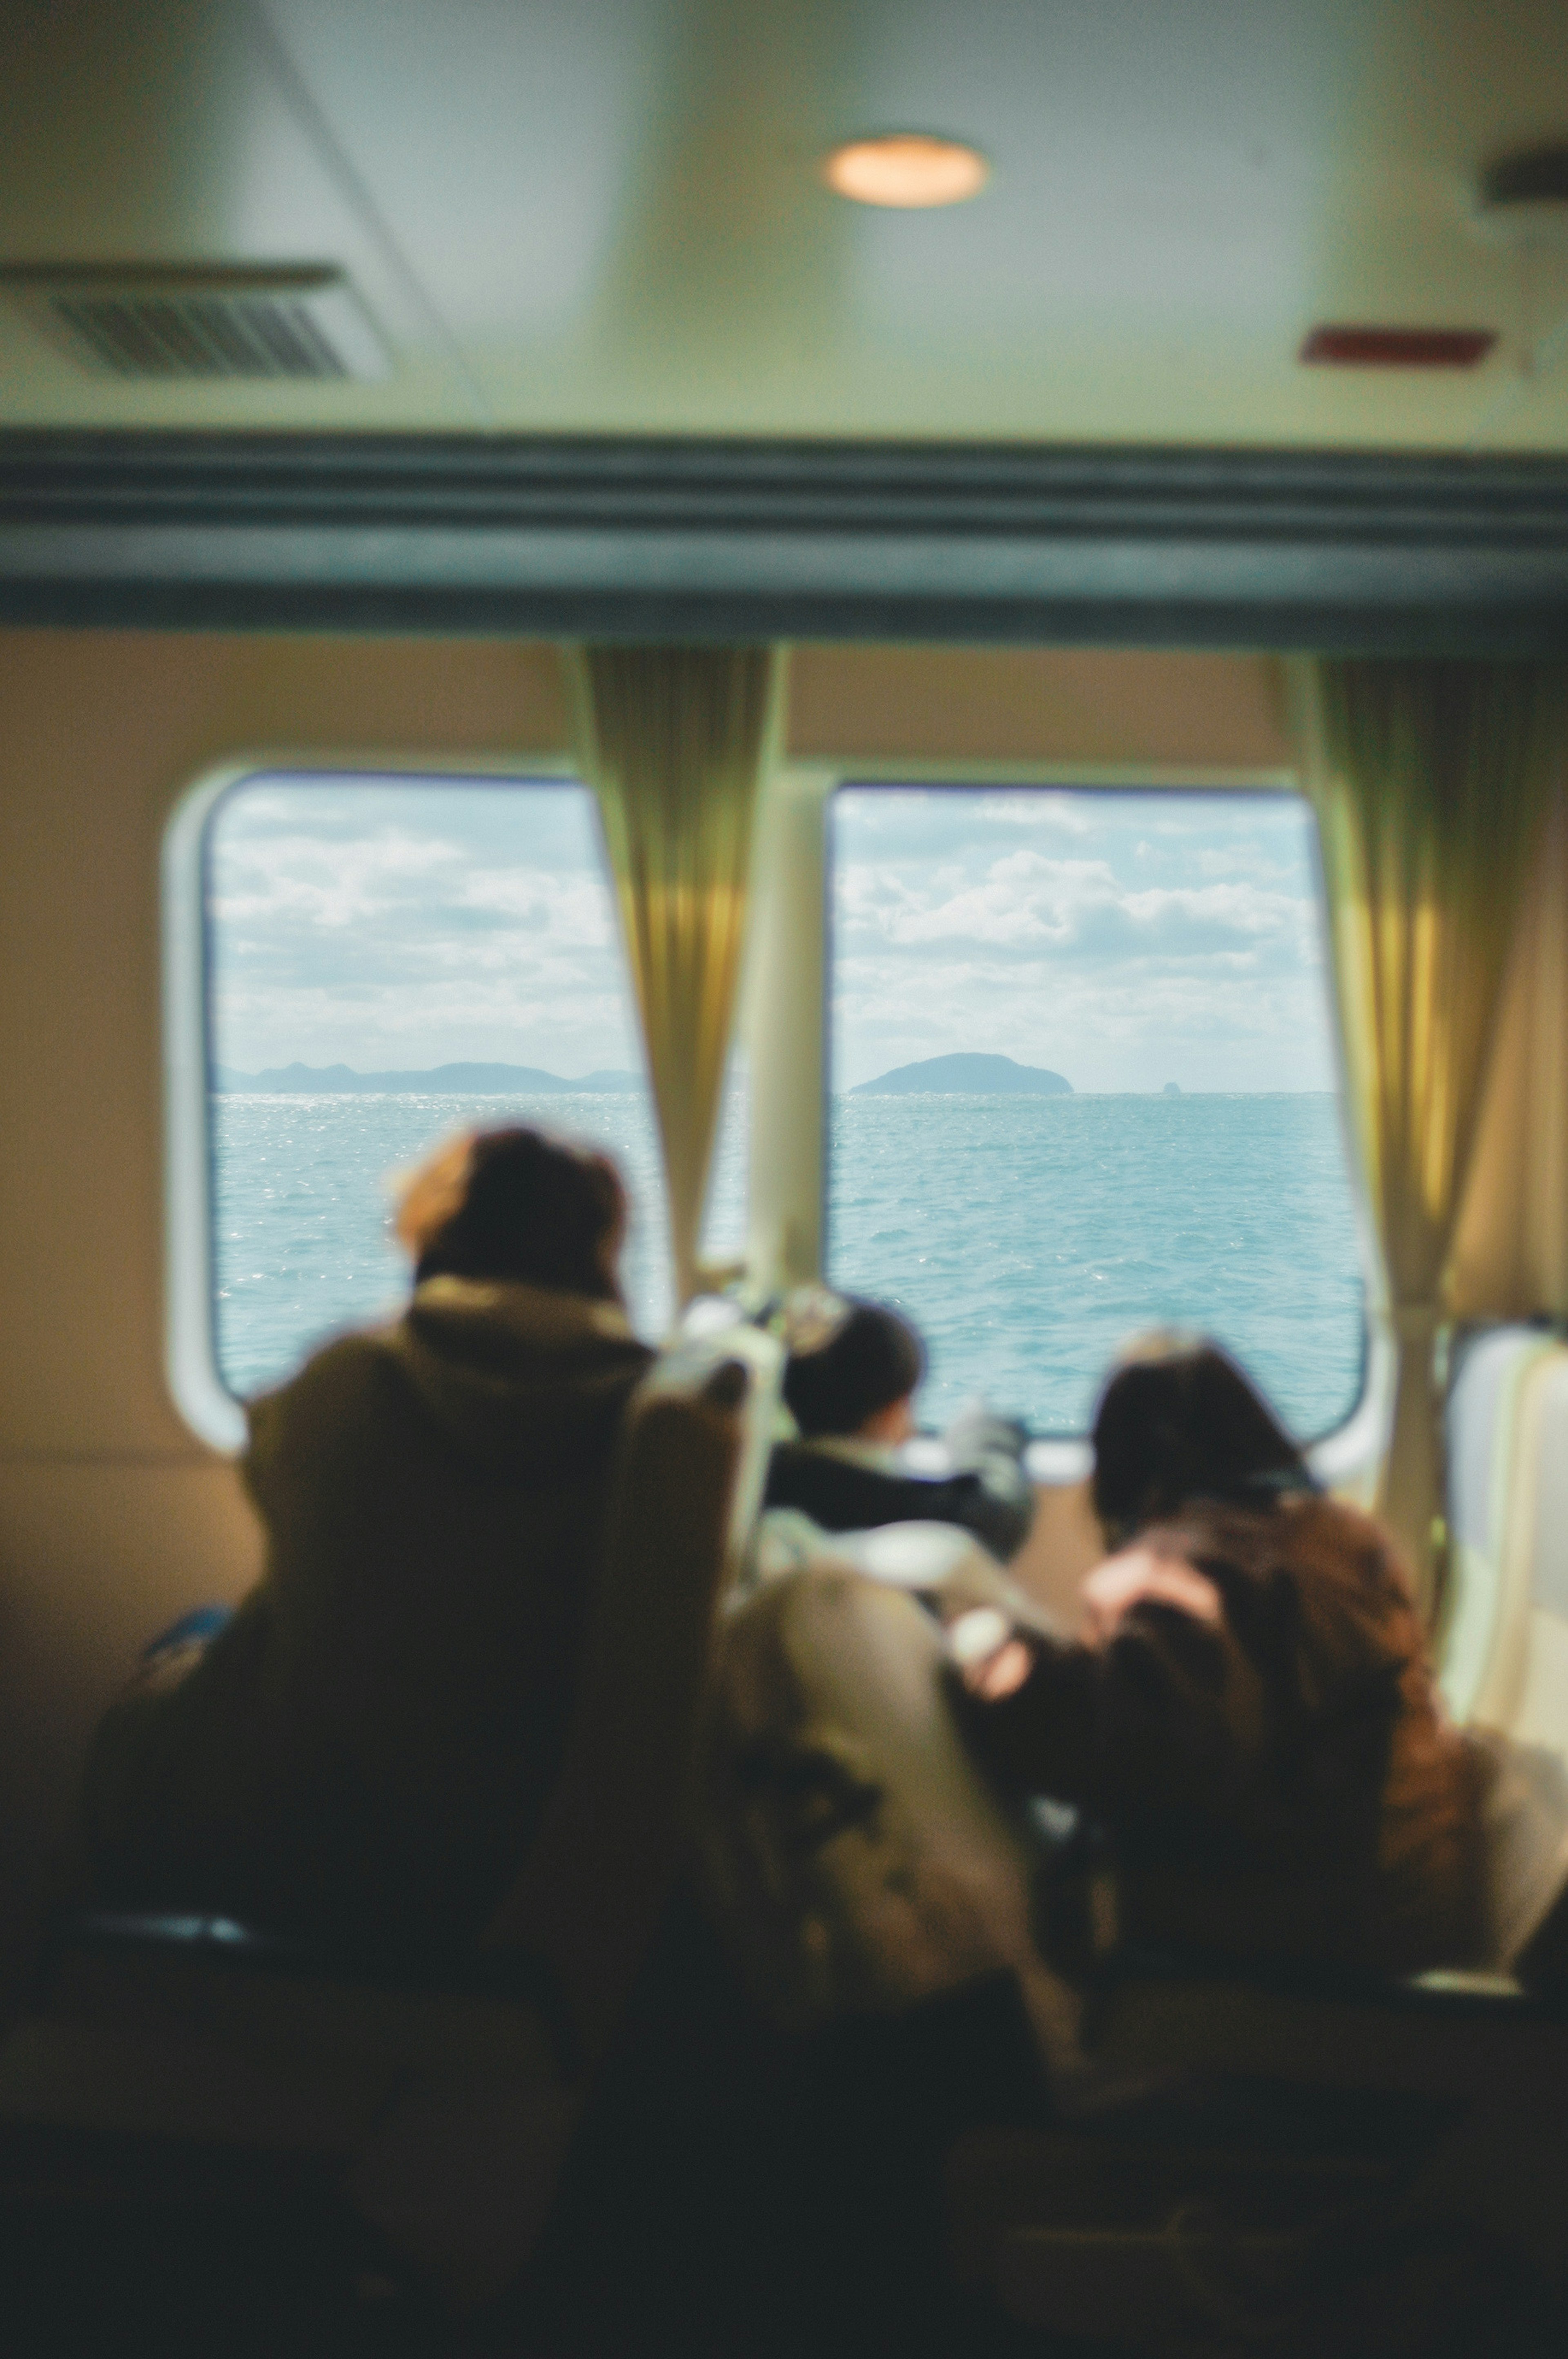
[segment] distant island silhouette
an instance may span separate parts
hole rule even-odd
[[[1073,1094],[1073,1085],[1063,1076],[1046,1069],[1026,1066],[1000,1054],[958,1052],[925,1060],[892,1070],[873,1080],[856,1085],[849,1094],[897,1094],[926,1092],[984,1094]]]
[[[602,1070],[571,1080],[540,1069],[501,1063],[450,1063],[421,1071],[360,1072],[342,1064],[315,1069],[297,1062],[250,1074],[221,1066],[213,1067],[212,1086],[222,1093],[254,1092],[302,1093],[378,1093],[433,1094],[469,1093],[538,1094],[569,1093],[624,1093],[643,1090],[643,1076],[628,1071]]]

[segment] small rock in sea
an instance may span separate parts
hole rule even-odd
[[[1162,1094],[1169,1096],[1174,1096],[1182,1093],[1179,1085],[1173,1082],[1169,1082],[1163,1087]]]

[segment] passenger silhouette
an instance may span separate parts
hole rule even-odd
[[[776,1446],[770,1465],[764,1505],[801,1511],[827,1531],[847,1531],[912,1519],[947,1522],[968,1529],[1000,1560],[1015,1555],[1030,1530],[1034,1501],[1022,1464],[1023,1430],[976,1408],[961,1415],[946,1435],[950,1471],[932,1476],[912,1473],[901,1460],[898,1447],[914,1435],[913,1397],[925,1373],[925,1350],[915,1329],[889,1306],[809,1288],[786,1305],[787,1361],[782,1390],[801,1438]]]
[[[1113,1552],[1086,1580],[1084,1635],[1071,1640],[987,1613],[959,1619],[950,1634],[957,1700],[970,1747],[1006,1784],[1075,1807],[1103,1831],[1115,1873],[1121,1939],[1259,1960],[1271,1957],[1406,1971],[1478,1961],[1487,1947],[1482,1820],[1487,1765],[1444,1715],[1408,1577],[1383,1529],[1365,1515],[1321,1493],[1298,1450],[1237,1366],[1214,1346],[1152,1337],[1110,1377],[1096,1417],[1094,1502]]]
[[[243,1918],[418,1943],[460,1941],[484,1923],[519,1864],[558,1766],[600,1545],[610,1460],[628,1397],[652,1356],[629,1329],[617,1278],[627,1201],[611,1163],[524,1127],[465,1134],[431,1157],[404,1189],[395,1225],[416,1265],[410,1306],[391,1324],[330,1342],[290,1380],[251,1404],[243,1476],[267,1535],[263,1577],[195,1659],[163,1660],[106,1715],[88,1767],[85,1830],[97,1891],[120,1900],[214,1908]]]

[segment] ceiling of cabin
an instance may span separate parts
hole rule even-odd
[[[394,359],[373,384],[131,384],[91,375],[0,303],[0,424],[806,435],[1568,450],[1568,242],[1521,252],[1480,241],[1468,218],[1477,168],[1508,148],[1568,135],[1568,28],[1561,0],[0,0],[0,262],[335,263],[347,268]],[[847,203],[820,182],[822,154],[852,133],[934,129],[977,144],[994,168],[981,196],[943,212],[888,212]],[[1476,371],[1314,368],[1296,359],[1305,332],[1322,321],[1497,330],[1499,344]]]

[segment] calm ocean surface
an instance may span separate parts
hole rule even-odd
[[[1303,1437],[1337,1424],[1359,1394],[1363,1284],[1336,1101],[1331,1095],[1264,1095],[836,1098],[832,1113],[828,1268],[836,1282],[898,1302],[925,1332],[933,1361],[921,1412],[935,1426],[978,1392],[1042,1432],[1083,1430],[1109,1357],[1126,1336],[1156,1321],[1202,1328],[1235,1349]],[[621,1161],[637,1208],[627,1258],[628,1291],[637,1323],[655,1334],[668,1318],[669,1287],[654,1125],[646,1098],[569,1093],[536,1098],[252,1094],[213,1096],[217,1350],[225,1381],[242,1397],[276,1381],[321,1337],[393,1309],[406,1288],[406,1264],[387,1237],[385,1177],[462,1123],[534,1120],[604,1144]],[[720,1146],[706,1238],[710,1254],[735,1253],[743,1236],[744,1123],[730,1119]]]

